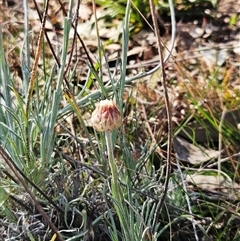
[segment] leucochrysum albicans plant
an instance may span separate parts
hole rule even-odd
[[[101,132],[105,132],[105,136],[108,158],[109,164],[111,171],[112,178],[111,179],[111,188],[112,196],[114,200],[114,204],[120,223],[124,233],[125,233],[125,237],[129,237],[129,228],[126,222],[126,214],[127,216],[126,210],[124,206],[124,201],[122,192],[120,184],[118,180],[118,174],[116,162],[114,157],[113,148],[114,150],[112,139],[112,131],[118,128],[122,123],[122,118],[121,113],[117,107],[114,101],[106,99],[100,101],[97,105],[95,109],[92,114],[91,120],[94,130]],[[128,240],[130,240],[130,236],[129,238]]]

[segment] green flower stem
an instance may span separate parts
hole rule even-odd
[[[112,135],[111,137],[112,132],[106,130],[105,135],[106,142],[107,148],[108,158],[112,176],[111,185],[112,193],[113,197],[117,203],[118,204],[114,203],[114,206],[116,210],[120,223],[125,234],[126,240],[131,241],[131,238],[129,232],[129,227],[126,221],[127,213],[126,209],[125,209],[123,200],[122,191],[118,181],[117,169],[114,157],[113,150],[112,139]]]
[[[107,149],[109,163],[111,171],[112,177],[112,185],[113,197],[120,203],[118,204],[122,204],[122,199],[120,190],[120,186],[118,182],[117,171],[116,165],[113,152],[112,138],[111,137],[112,132],[108,131],[106,131],[105,134]]]

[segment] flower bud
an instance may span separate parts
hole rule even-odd
[[[93,111],[91,119],[94,130],[95,129],[98,131],[111,131],[117,128],[121,125],[122,121],[122,119],[121,114],[113,100],[112,100],[104,99],[106,100],[101,100],[100,103],[98,103],[94,111]]]

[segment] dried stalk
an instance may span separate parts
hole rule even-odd
[[[29,83],[28,91],[26,99],[26,142],[27,157],[27,161],[30,162],[30,153],[29,132],[29,123],[28,123],[30,108],[30,104],[34,87],[36,73],[41,51],[41,48],[43,40],[44,31],[46,20],[47,11],[49,3],[49,0],[47,0],[46,3],[42,21],[41,25],[41,29],[39,35],[38,41],[36,54],[32,71]]]
[[[166,174],[163,193],[157,205],[152,226],[152,231],[154,232],[156,225],[158,221],[158,218],[162,209],[167,193],[170,175],[171,165],[171,161],[172,139],[172,119],[171,108],[168,94],[167,87],[166,75],[164,67],[163,51],[163,47],[161,42],[160,31],[158,25],[155,6],[153,0],[149,0],[152,18],[156,37],[157,37],[157,43],[159,56],[160,64],[162,72],[162,82],[165,102],[167,115],[168,129],[167,151],[166,173]]]
[[[29,195],[34,203],[37,209],[42,216],[43,218],[52,230],[57,236],[57,240],[60,241],[64,241],[64,240],[56,227],[49,218],[48,216],[35,196],[32,192],[28,187],[24,180],[23,180],[21,176],[13,164],[14,163],[10,156],[8,155],[4,149],[0,146],[0,154],[5,162],[11,170],[13,173],[18,182],[23,186],[25,190]]]

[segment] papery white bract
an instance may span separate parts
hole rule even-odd
[[[122,121],[121,113],[120,112],[113,100],[104,99],[106,100],[101,100],[97,105],[94,111],[93,111],[91,119],[94,130],[95,129],[98,131],[111,131],[118,128],[121,125]]]

